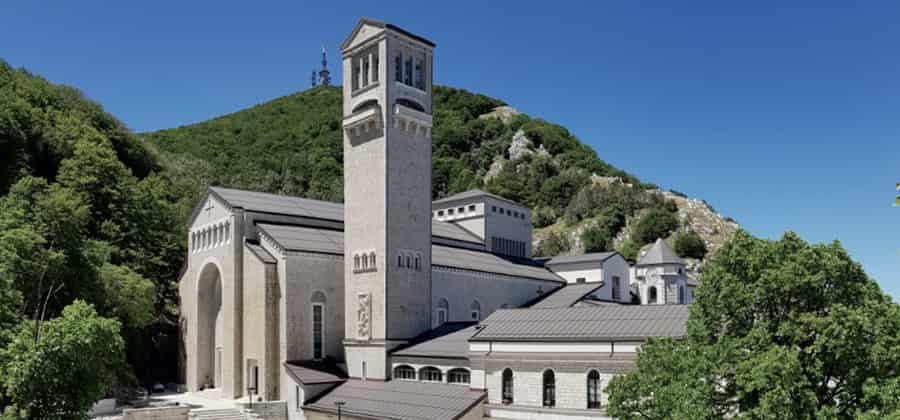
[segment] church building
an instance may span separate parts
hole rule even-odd
[[[546,258],[533,258],[531,210],[518,203],[477,189],[431,201],[433,42],[388,23],[362,18],[343,43],[343,123],[344,204],[210,186],[189,220],[189,255],[179,284],[184,348],[184,378],[189,391],[215,392],[219,398],[283,402],[288,419],[334,419],[339,408],[344,419],[605,419],[606,387],[610,378],[633,369],[637,349],[648,337],[683,337],[693,285],[684,273],[685,264],[660,240],[632,267],[616,252]]]

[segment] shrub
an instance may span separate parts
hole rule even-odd
[[[706,255],[707,249],[704,241],[697,233],[692,230],[688,230],[675,235],[673,247],[675,252],[682,257],[701,259]]]
[[[541,240],[535,252],[536,256],[553,256],[562,254],[570,250],[571,246],[569,241],[565,234],[560,232],[549,232],[545,238]]]
[[[532,213],[532,222],[535,227],[539,228],[548,226],[555,223],[557,217],[556,213],[553,208],[546,206],[538,206]]]
[[[595,252],[604,252],[611,249],[612,236],[606,227],[598,224],[589,227],[584,230],[581,235],[581,239],[586,253]]]
[[[640,244],[645,244],[653,241],[659,238],[663,238],[667,236],[678,227],[678,221],[676,216],[671,212],[661,208],[653,208],[643,215],[633,229],[632,235],[632,239]]]
[[[627,239],[621,243],[617,252],[621,255],[629,262],[633,264],[637,261],[638,256],[640,249],[640,245],[631,239]]]

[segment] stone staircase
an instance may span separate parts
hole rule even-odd
[[[247,420],[251,417],[236,408],[232,408],[230,409],[197,409],[191,410],[188,416],[189,420]]]

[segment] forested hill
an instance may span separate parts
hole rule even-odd
[[[537,252],[544,255],[617,249],[630,258],[635,258],[639,248],[660,236],[669,237],[684,256],[703,258],[705,248],[717,249],[738,227],[717,214],[702,201],[690,200],[678,193],[662,192],[600,159],[595,151],[560,126],[519,113],[500,100],[458,89],[438,86],[434,93],[433,166],[434,199],[472,188],[481,188],[527,204],[533,209]],[[141,138],[157,146],[163,154],[192,167],[176,169],[213,184],[335,201],[342,201],[341,89],[337,87],[317,87],[197,124],[141,134]]]

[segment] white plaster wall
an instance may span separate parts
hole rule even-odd
[[[631,302],[630,289],[630,270],[627,261],[621,255],[616,254],[605,261],[603,267],[603,280],[605,283],[604,290],[607,295],[605,298],[612,299],[612,283],[614,275],[620,277],[620,302]]]
[[[532,257],[532,236],[531,211],[525,207],[520,205],[514,205],[509,202],[486,197],[484,202],[485,208],[485,245],[489,250],[492,245],[491,237],[500,237],[512,240],[523,241],[526,247],[526,257]],[[507,213],[499,214],[500,208],[513,210],[525,214],[524,219],[505,214]],[[495,205],[498,209],[497,213],[492,210]]]

